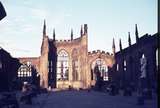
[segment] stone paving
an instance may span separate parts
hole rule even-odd
[[[137,98],[136,94],[130,97],[126,97],[121,95],[113,96],[108,95],[108,93],[91,91],[90,92],[84,91],[60,91],[58,92],[51,92],[46,94],[42,94],[38,96],[39,97],[33,99],[33,104],[31,105],[25,105],[21,103],[20,106],[20,108],[158,108],[157,103],[157,99],[155,95],[154,95],[152,100],[146,100],[144,105],[137,105]]]

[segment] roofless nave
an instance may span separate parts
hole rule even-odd
[[[45,88],[51,87],[56,88],[63,89],[71,87],[78,89],[81,88],[87,88],[93,85],[94,86],[97,79],[95,68],[97,66],[104,81],[114,81],[121,89],[131,84],[138,88],[139,79],[141,75],[141,66],[140,61],[144,55],[147,60],[146,68],[145,78],[147,82],[146,85],[149,89],[151,87],[156,88],[156,78],[158,70],[158,54],[158,48],[159,48],[157,40],[159,39],[159,34],[157,33],[151,36],[147,34],[141,37],[138,36],[138,30],[136,25],[135,37],[136,35],[136,43],[131,45],[131,39],[129,34],[128,41],[128,47],[123,49],[122,50],[122,46],[121,39],[119,45],[120,51],[115,53],[115,44],[113,39],[113,47],[112,45],[113,54],[98,50],[96,51],[88,52],[88,28],[86,23],[80,30],[80,37],[73,40],[73,32],[71,32],[71,40],[55,40],[56,35],[54,30],[53,35],[53,39],[50,39],[46,34],[46,25],[44,21],[43,32],[43,38],[41,48],[41,55],[38,57],[22,57],[17,60],[12,60],[8,53],[7,53],[2,49],[0,49],[0,72],[2,73],[0,77],[1,80],[0,85],[7,85],[9,88],[11,83],[14,80],[23,82],[26,81],[33,84],[37,84]],[[20,61],[21,65],[18,65]]]
[[[24,65],[28,63],[27,62],[34,66],[40,76],[40,85],[43,87],[48,88],[48,86],[65,89],[69,87],[70,86],[74,88],[87,88],[95,84],[96,77],[94,72],[93,72],[95,65],[98,65],[104,80],[108,80],[108,67],[112,67],[112,66],[114,62],[114,58],[113,54],[110,54],[99,50],[91,52],[88,52],[88,28],[86,23],[83,28],[82,26],[80,32],[80,37],[75,39],[73,39],[73,31],[71,31],[71,39],[69,40],[61,40],[59,41],[55,39],[56,35],[54,29],[53,34],[53,39],[50,39],[46,34],[46,25],[44,20],[43,31],[43,38],[41,48],[41,53],[40,57],[27,57],[19,58],[20,62],[24,64]],[[27,76],[27,71],[24,75],[24,72],[19,69],[18,75],[23,79],[22,77]],[[114,54],[115,52],[113,48]]]

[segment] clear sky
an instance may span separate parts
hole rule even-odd
[[[116,51],[120,50],[119,49],[119,37],[122,41],[122,46],[123,48],[128,46],[128,32],[131,32],[131,36],[132,44],[135,43],[135,24],[138,24],[139,34],[141,36],[147,33],[151,34],[155,34],[157,31],[157,0],[1,0],[5,8],[7,13],[7,17],[6,17],[0,21],[0,46],[7,50],[14,57],[21,57],[28,56],[26,57],[35,56],[40,56],[40,49],[42,38],[43,19],[46,19],[47,29],[47,33],[51,39],[52,37],[52,32],[54,27],[56,31],[56,39],[70,39],[71,28],[73,28],[74,38],[80,37],[80,28],[82,24],[88,24],[88,47],[89,51],[100,49],[108,52],[112,52],[112,44],[113,36],[115,39],[116,47]]]

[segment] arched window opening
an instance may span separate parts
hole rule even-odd
[[[141,67],[140,71],[141,69],[141,73],[140,78],[145,78],[146,76],[146,70],[147,60],[144,54],[143,54],[140,60]]]
[[[119,64],[117,64],[117,69],[115,70],[119,71]]]
[[[48,72],[51,73],[52,73],[53,69],[53,62],[52,61],[48,61]]]
[[[157,47],[156,54],[156,68],[158,72],[158,49]]]
[[[96,66],[98,66],[98,69],[100,73],[100,76],[104,78],[103,79],[104,81],[108,81],[108,67],[104,60],[100,58],[96,59],[92,64],[92,69],[90,69],[94,71],[92,72],[94,72],[95,65]],[[93,79],[96,80],[96,78],[95,74],[96,73],[91,73],[93,74]]]
[[[31,77],[32,76],[31,63],[32,62],[27,62],[26,64],[22,64],[18,70],[18,76],[17,74],[18,78],[28,77]]]
[[[57,63],[57,80],[68,80],[69,66],[69,57],[68,53],[64,50],[62,50],[58,53],[58,56],[57,60],[58,58]]]
[[[124,71],[126,71],[126,68],[127,64],[125,59],[123,65],[124,63]]]

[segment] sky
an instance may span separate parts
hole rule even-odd
[[[0,21],[0,46],[10,53],[14,57],[35,57],[40,56],[40,48],[42,41],[43,21],[46,20],[47,31],[47,35],[52,39],[52,32],[55,27],[56,34],[56,39],[70,39],[71,28],[73,30],[74,38],[80,37],[80,31],[81,25],[86,24],[88,25],[88,51],[101,50],[112,53],[112,42],[114,37],[117,51],[119,51],[119,39],[121,38],[123,48],[128,47],[128,31],[131,35],[132,44],[136,43],[135,42],[135,25],[137,23],[140,37],[147,33],[152,35],[157,32],[157,0],[1,0],[4,6],[7,13],[6,17]]]

